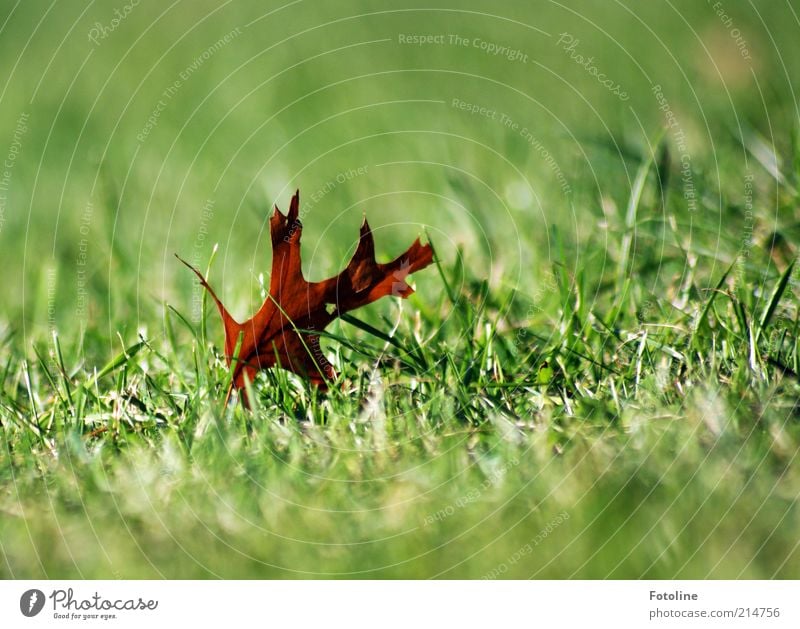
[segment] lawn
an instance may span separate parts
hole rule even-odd
[[[121,0],[90,3],[6,2],[0,10],[0,254],[5,279],[0,307],[0,577],[30,578],[800,578],[800,346],[800,271],[794,263],[800,243],[800,12],[794,2],[455,2],[240,2]],[[338,274],[354,251],[364,215],[372,225],[379,262],[395,258],[417,237],[434,245],[435,263],[411,276],[416,292],[406,300],[387,297],[336,320],[322,335],[322,349],[339,373],[327,392],[282,369],[264,370],[249,388],[252,409],[225,399],[230,379],[222,324],[212,301],[174,253],[203,270],[234,316],[245,321],[265,300],[270,279],[269,217],[275,204],[285,213],[295,188],[301,195],[303,273],[314,282]]]

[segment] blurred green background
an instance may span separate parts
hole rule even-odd
[[[1,353],[4,378],[2,541],[4,576],[241,577],[283,576],[488,576],[543,577],[797,576],[797,391],[766,373],[754,386],[743,331],[731,322],[679,354],[686,362],[641,364],[643,321],[686,339],[708,293],[733,263],[743,304],[759,312],[798,243],[798,113],[800,8],[792,1],[401,2],[36,1],[4,0],[0,8],[0,180]],[[270,411],[254,423],[238,409],[223,416],[213,391],[193,405],[190,425],[163,425],[97,439],[92,430],[122,417],[123,377],[105,380],[85,425],[62,407],[32,349],[58,336],[73,382],[86,378],[142,335],[166,354],[168,306],[197,326],[199,289],[174,252],[204,268],[220,245],[209,279],[240,320],[259,307],[270,258],[267,218],[274,203],[285,211],[294,189],[301,189],[304,271],[311,280],[330,277],[347,263],[365,213],[374,229],[379,260],[393,257],[426,232],[446,269],[458,267],[466,298],[493,304],[496,318],[463,328],[457,306],[434,307],[445,292],[435,269],[419,272],[404,331],[443,329],[441,353],[516,335],[518,353],[562,334],[571,351],[593,346],[600,361],[630,377],[588,384],[591,363],[557,371],[559,386],[546,388],[557,359],[506,361],[509,381],[539,374],[545,391],[514,390],[515,418],[488,394],[478,420],[460,421],[448,400],[423,412],[417,399],[385,398],[388,427],[375,427],[360,402],[372,396],[367,379],[353,400],[319,401],[302,431]],[[129,367],[147,392],[176,389],[172,364],[181,364],[202,383],[212,356],[185,333],[175,358],[141,354]],[[371,306],[363,317],[382,328],[397,306],[389,301]],[[557,520],[558,541],[515,556]],[[641,164],[653,164],[637,213],[631,211]],[[780,316],[796,323],[795,278]],[[525,438],[508,437],[513,420],[534,427]],[[441,385],[470,398],[465,377]],[[212,312],[208,336],[219,347],[222,332]],[[554,287],[554,273],[577,290]],[[142,416],[157,417],[145,395]],[[26,437],[26,417],[41,430]]]
[[[8,190],[0,250],[7,279],[2,316],[33,331],[47,323],[47,272],[56,273],[55,325],[74,319],[82,219],[88,232],[86,268],[90,288],[109,297],[91,301],[85,323],[130,332],[160,316],[163,301],[186,301],[191,280],[171,254],[208,259],[214,242],[222,248],[216,276],[237,314],[248,312],[258,272],[269,270],[264,228],[273,202],[285,209],[291,192],[300,187],[305,207],[304,259],[311,277],[328,276],[353,246],[364,211],[375,227],[380,253],[394,255],[407,238],[428,227],[443,258],[452,257],[458,243],[467,246],[466,262],[482,276],[507,279],[531,291],[536,267],[552,259],[547,231],[558,225],[577,266],[592,266],[591,237],[614,239],[614,218],[623,213],[638,160],[666,120],[651,87],[659,84],[686,137],[697,186],[702,188],[699,222],[716,230],[713,254],[733,255],[740,232],[722,227],[743,218],[725,215],[722,191],[728,183],[742,192],[746,153],[740,141],[756,134],[778,153],[789,151],[797,114],[797,24],[791,2],[725,3],[753,59],[745,61],[724,22],[707,2],[448,3],[318,3],[178,2],[164,5],[143,0],[126,13],[124,2],[4,3],[0,47],[3,57],[0,136],[9,147],[20,115],[29,116]],[[631,96],[622,102],[572,57],[581,54]],[[452,106],[454,98],[506,115],[520,130]],[[318,204],[310,197],[342,173],[361,167],[370,173],[335,186]],[[527,62],[492,54],[474,45],[476,39],[527,54]],[[399,40],[411,35],[444,35],[444,44],[412,45]],[[580,41],[572,53],[557,43],[563,32]],[[525,127],[542,146],[538,151],[522,135]],[[449,43],[451,35],[467,38],[467,47]],[[127,15],[103,38],[117,14]],[[201,218],[207,203],[214,206],[206,221]]]

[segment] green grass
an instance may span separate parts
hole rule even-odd
[[[747,64],[720,19],[705,3],[651,6],[593,3],[522,8],[515,3],[419,5],[389,11],[378,3],[294,4],[254,23],[269,8],[200,2],[165,8],[143,2],[97,46],[86,39],[94,23],[109,24],[116,5],[0,8],[0,55],[13,61],[0,74],[0,156],[16,147],[0,217],[0,262],[5,270],[0,328],[0,576],[11,578],[388,578],[800,578],[800,414],[800,285],[795,260],[800,239],[800,145],[798,141],[796,9],[775,2],[727,7],[755,59]],[[268,215],[274,201],[285,210],[294,187],[302,189],[304,272],[313,280],[338,273],[352,251],[364,212],[374,229],[379,260],[395,256],[420,233],[435,244],[437,263],[414,276],[417,293],[407,301],[382,300],[328,327],[322,346],[341,374],[325,395],[281,370],[266,371],[253,386],[254,409],[223,405],[228,379],[220,321],[175,253],[204,269],[231,311],[242,319],[257,309],[269,281]],[[454,33],[522,50],[531,60],[517,63],[474,47],[400,45],[398,33]],[[631,95],[622,103],[555,42],[564,31],[581,40],[578,50]],[[208,47],[230,32],[237,33],[165,97],[165,92]],[[506,118],[470,114],[452,105],[453,99],[485,106]],[[665,113],[651,88],[657,82],[678,125],[664,130]],[[138,140],[161,99],[166,101],[143,141]]]

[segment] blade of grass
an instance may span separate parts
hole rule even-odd
[[[123,351],[110,361],[98,372],[94,376],[84,383],[83,387],[88,390],[95,386],[100,379],[128,363],[128,361],[132,358],[146,345],[141,341],[123,350]]]
[[[769,301],[759,320],[759,326],[755,334],[755,340],[757,341],[762,333],[768,325],[787,287],[793,271],[796,260],[793,260],[788,266],[780,278],[773,291]]]
[[[703,324],[707,320],[708,314],[713,304],[717,294],[721,291],[724,284],[730,273],[733,269],[736,263],[735,259],[722,275],[706,301],[699,317],[692,331],[690,342],[690,344],[694,344],[697,339],[698,332]]]

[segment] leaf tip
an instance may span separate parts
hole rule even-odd
[[[294,223],[298,219],[299,207],[299,189],[297,189],[291,200],[288,214],[288,218],[290,223]]]

